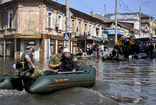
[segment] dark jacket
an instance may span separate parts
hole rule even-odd
[[[78,67],[77,62],[73,61],[74,56],[72,53],[69,58],[67,58],[63,57],[60,61],[61,63],[62,61],[62,63],[59,68],[60,70],[65,71],[72,71],[73,69],[78,70],[79,69],[79,65]]]

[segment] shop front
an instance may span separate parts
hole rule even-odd
[[[17,34],[13,34],[11,35],[5,35],[4,38],[3,44],[4,52],[3,56],[5,57],[6,56],[14,57],[16,59],[20,59],[20,58],[22,54],[26,49],[27,44],[29,41],[33,41],[36,42],[36,49],[34,53],[34,56],[35,60],[43,60],[48,59],[51,55],[56,54],[57,54],[60,47],[64,47],[64,41],[63,36],[54,35],[44,34],[25,35]],[[71,53],[77,54],[75,52],[75,50],[77,49],[76,42],[77,44],[77,39],[75,38],[70,38]]]
[[[115,45],[115,29],[109,29],[107,30],[108,34],[108,46],[109,48],[113,48]],[[117,40],[121,38],[123,35],[124,37],[124,31],[119,29],[117,31]],[[117,43],[116,42],[116,44],[117,44]]]
[[[103,39],[96,37],[82,36],[80,36],[77,38],[78,42],[77,40],[78,49],[82,49],[85,53],[86,51],[87,44],[88,45],[92,45],[93,43],[98,44],[100,44],[101,41],[103,41]]]

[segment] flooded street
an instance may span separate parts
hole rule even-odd
[[[81,64],[86,65],[90,65],[94,66],[97,70],[97,79],[96,83],[93,87],[87,88],[80,88],[78,87],[59,91],[51,94],[45,95],[34,95],[28,93],[24,91],[10,90],[0,90],[0,101],[1,105],[36,105],[118,105],[116,104],[125,105],[135,105],[133,104],[142,105],[155,105],[156,101],[156,62],[154,58],[153,60],[147,59],[137,59],[121,61],[102,61],[101,59],[95,58],[79,58],[79,59],[78,63]],[[12,65],[17,62],[16,61],[12,59],[8,58],[4,59],[0,57],[0,76],[5,75],[16,75],[17,71],[13,70]],[[44,62],[37,62],[36,60],[36,64],[39,69],[49,69],[48,66],[48,60]]]

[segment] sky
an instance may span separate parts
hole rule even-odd
[[[90,14],[90,11],[93,11],[94,15],[96,13],[105,14],[105,10],[106,10],[106,14],[115,13],[115,0],[69,0],[69,3],[70,7],[79,11],[83,12],[87,14]],[[139,8],[141,5],[141,12],[146,14],[149,15],[154,16],[152,17],[156,18],[156,0],[117,0],[117,12],[120,13],[128,13],[139,12]],[[64,5],[66,4],[66,0],[51,0],[57,2]],[[147,3],[145,2],[149,1],[149,3]],[[105,8],[104,10],[104,6],[105,4]],[[5,1],[7,0],[3,0]]]
[[[69,3],[70,7],[82,12],[87,13],[85,14],[90,14],[90,11],[93,11],[94,15],[96,13],[105,14],[105,10],[106,10],[106,14],[115,13],[115,0],[69,0]],[[152,17],[156,18],[156,0],[117,0],[117,12],[120,13],[130,13],[139,12],[139,8],[141,5],[141,12],[146,14],[149,15],[154,16]],[[66,4],[66,0],[51,0],[59,3],[60,3],[64,5]],[[104,10],[104,6],[105,4],[105,8]],[[148,2],[150,3],[145,3]]]

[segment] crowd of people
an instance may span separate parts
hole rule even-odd
[[[117,56],[121,55],[125,57],[126,58],[130,57],[128,56],[130,55],[142,53],[150,54],[150,57],[152,57],[153,53],[154,47],[152,43],[146,42],[148,43],[142,44],[137,44],[137,43],[132,45],[128,44],[130,45],[118,45],[114,46],[114,47],[111,54],[113,55],[111,56],[116,56],[116,54],[117,52]]]
[[[104,55],[104,51],[109,49],[107,49],[107,45],[105,45],[105,44],[101,42],[100,44],[94,44],[96,43],[91,44],[87,44],[87,48],[86,49],[87,55],[89,55],[93,54],[94,56],[98,56],[99,57]]]

